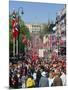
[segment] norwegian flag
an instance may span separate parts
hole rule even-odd
[[[18,29],[19,31],[19,27],[18,23],[16,23],[14,28],[13,29],[13,37],[16,38],[18,37],[18,32],[19,34]]]
[[[12,28],[16,27],[15,26],[16,19],[16,15],[15,11],[13,11],[12,18]]]
[[[18,19],[17,19],[15,11],[14,10],[12,18],[12,22],[13,34],[13,38],[15,38],[15,40],[18,36],[18,32],[19,28]]]

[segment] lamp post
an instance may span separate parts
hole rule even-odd
[[[24,14],[23,9],[21,6],[19,9],[18,7],[18,28],[19,26],[18,31],[18,39],[16,41],[16,45],[17,49],[16,47],[16,53],[18,56],[18,61],[19,59],[19,41],[20,29],[20,10],[22,15]]]

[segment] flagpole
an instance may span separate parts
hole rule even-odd
[[[21,8],[22,10],[21,14],[25,14],[23,12],[23,8],[21,7],[19,8],[18,9],[18,28],[19,26],[18,31],[18,38],[16,40],[16,53],[18,56],[18,61],[19,59],[19,41],[20,29],[20,18],[19,15],[20,17],[19,13]]]
[[[13,15],[12,13],[13,17],[12,22],[12,26],[13,30],[12,28],[13,36],[13,55],[15,61],[15,48],[16,50],[15,46],[16,48],[15,42],[14,31],[15,27],[15,23],[16,15],[15,10],[13,10]]]
[[[16,39],[16,55],[18,55],[18,39]]]
[[[15,38],[13,38],[13,56],[15,59]]]

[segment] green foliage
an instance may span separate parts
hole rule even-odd
[[[44,29],[40,31],[40,37],[43,41],[43,36],[48,33],[49,28],[48,25],[49,24],[44,24],[43,28]]]
[[[53,28],[54,24],[52,23],[50,24],[44,24],[43,29],[40,33],[40,38],[43,39],[43,37],[45,34],[49,34],[53,33]]]
[[[43,32],[43,34],[45,34],[49,33],[49,26],[48,25],[44,25]]]
[[[12,33],[10,29],[9,31],[9,50],[11,54],[13,50],[13,42]]]
[[[19,38],[19,50],[20,52],[24,51],[25,46],[22,42],[22,33],[20,33]]]
[[[24,51],[22,50],[26,47],[25,46],[22,42],[22,35],[25,34],[27,39],[30,39],[30,34],[29,30],[25,25],[24,21],[20,18],[22,17],[19,17],[19,23],[20,27],[19,38],[19,47],[20,51]],[[9,50],[12,51],[13,47],[13,43],[12,30],[12,25],[11,20],[12,22],[12,16],[10,14],[9,19]]]
[[[54,24],[50,24],[49,29],[49,33],[53,33],[53,30]]]
[[[9,17],[9,30],[12,29],[12,25],[11,21],[12,19],[11,14]]]

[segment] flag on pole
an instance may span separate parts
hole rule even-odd
[[[15,11],[13,11],[12,18],[12,28],[16,27],[15,26],[16,19],[16,15]]]
[[[18,19],[16,16],[15,10],[14,12],[13,10],[12,22],[13,34],[13,38],[15,38],[15,40],[18,36],[18,32],[19,28]]]
[[[18,36],[18,31],[19,33],[18,29],[19,31],[19,25],[17,20],[16,19],[15,26],[13,29],[13,37],[16,39]]]

